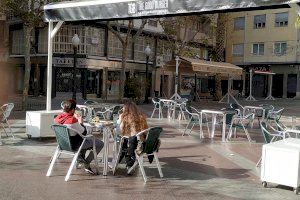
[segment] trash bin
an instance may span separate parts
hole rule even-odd
[[[155,97],[158,97],[159,93],[160,92],[155,90],[154,93]]]

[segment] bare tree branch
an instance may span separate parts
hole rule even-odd
[[[115,30],[111,25],[111,24],[108,20],[107,25],[108,29],[116,36],[117,36],[120,41],[122,44],[125,43],[124,39],[122,37],[120,32]]]

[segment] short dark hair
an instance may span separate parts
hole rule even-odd
[[[68,112],[67,113],[76,108],[76,101],[72,99],[68,100],[67,100],[62,103],[62,107],[64,112]]]

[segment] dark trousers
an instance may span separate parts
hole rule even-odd
[[[122,154],[121,154],[119,162],[125,157],[126,166],[131,167],[134,163],[136,158],[135,155],[135,151],[137,147],[138,141],[136,136],[133,136],[126,139],[125,138],[122,147]]]

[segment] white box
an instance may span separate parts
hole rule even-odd
[[[261,179],[264,185],[268,182],[282,185],[289,186],[294,188],[296,193],[298,192],[298,188],[300,185],[300,139],[292,138],[287,138],[287,139],[263,145],[262,156],[261,175]]]
[[[50,111],[27,111],[26,114],[26,133],[28,137],[28,138],[35,137],[44,137],[55,136],[53,130],[51,129],[51,125],[54,124],[54,116],[59,114],[62,113],[62,110],[52,110]]]

